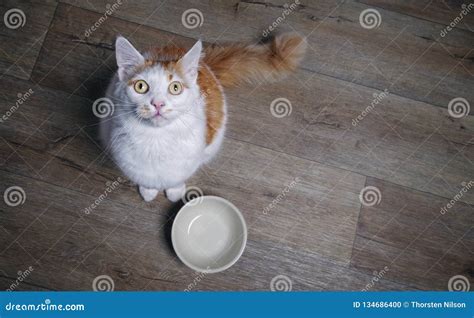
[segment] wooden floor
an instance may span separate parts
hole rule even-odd
[[[2,16],[11,8],[22,9],[26,24],[15,29],[1,25],[0,74],[0,191],[6,195],[0,206],[0,288],[20,290],[92,290],[95,278],[107,274],[117,290],[270,290],[277,280],[294,290],[448,290],[453,276],[474,284],[474,68],[474,8],[443,36],[442,31],[461,13],[463,1],[408,1],[368,0],[358,1],[300,0],[298,5],[283,0],[261,1],[123,1],[119,4],[109,0],[89,1],[5,1],[0,6]],[[296,31],[307,37],[309,52],[297,73],[280,83],[229,90],[229,129],[219,157],[188,182],[208,194],[223,196],[241,208],[249,228],[248,244],[240,261],[223,273],[206,275],[194,273],[178,260],[169,242],[171,222],[180,205],[172,205],[162,195],[152,203],[144,203],[131,182],[113,182],[124,177],[97,143],[97,119],[92,112],[92,103],[102,96],[115,67],[113,42],[118,33],[127,37],[141,49],[171,42],[188,46],[200,37],[206,43],[255,40],[277,20],[279,31]],[[292,112],[280,118],[271,114],[270,106],[277,97],[289,99]],[[182,23],[183,12],[194,7],[202,14],[202,24],[190,29]],[[463,114],[449,113],[449,102],[456,98],[465,98]],[[375,9],[376,26],[358,21],[365,9]],[[373,202],[359,194],[371,191]],[[98,205],[88,213],[84,211],[98,199]],[[19,202],[7,196],[17,190]]]

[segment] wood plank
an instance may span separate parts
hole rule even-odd
[[[449,25],[458,17],[462,17],[459,23],[455,23],[454,27],[471,31],[474,29],[474,15],[468,13],[465,16],[461,11],[469,8],[463,8],[462,5],[468,6],[469,2],[456,0],[452,1],[434,0],[403,0],[399,1],[379,0],[359,0],[359,2],[366,4],[372,7],[382,8],[388,10],[442,24]]]
[[[2,172],[2,194],[6,186],[16,185],[22,187],[26,194],[25,204],[16,207],[2,206],[2,218],[0,222],[8,237],[1,242],[0,254],[2,269],[10,275],[26,265],[36,267],[31,277],[31,283],[53,289],[91,289],[90,273],[79,270],[73,271],[95,249],[120,225],[120,235],[116,237],[123,244],[117,248],[124,255],[131,255],[135,250],[127,245],[144,241],[153,240],[160,231],[159,226],[166,224],[168,216],[162,213],[166,208],[148,212],[139,206],[130,206],[104,199],[90,214],[83,214],[84,206],[95,201],[98,197],[83,194],[46,183],[28,178]],[[97,267],[94,271],[99,271],[104,268]],[[151,228],[154,224],[158,228]]]
[[[449,36],[441,37],[440,32],[445,26],[383,9],[378,9],[383,21],[377,29],[363,29],[359,22],[360,13],[371,6],[353,1],[300,1],[301,5],[285,17],[278,26],[279,30],[294,30],[307,36],[310,50],[302,66],[306,69],[381,90],[388,89],[393,93],[446,108],[450,100],[456,97],[463,97],[470,101],[474,100],[474,91],[470,88],[474,86],[474,63],[472,63],[474,36],[472,32],[457,28],[449,32]],[[201,38],[209,42],[216,42],[254,40],[260,37],[266,29],[276,21],[280,21],[283,14],[285,1],[277,0],[269,2],[253,1],[204,1],[197,3],[191,0],[179,2],[171,6],[155,1],[145,2],[139,6],[125,3],[114,12],[114,16],[188,37]],[[190,29],[183,26],[180,17],[189,8],[199,9],[203,16],[203,23],[201,27]],[[107,1],[103,0],[92,4],[80,1],[68,0],[69,3],[101,13]],[[68,39],[81,37],[84,28],[80,28]],[[452,14],[458,14],[457,10],[453,10]],[[109,29],[107,23],[102,28]]]
[[[2,183],[15,184],[24,188],[27,195],[26,203],[17,207],[3,207],[1,224],[13,234],[15,226],[21,220],[37,218],[19,238],[16,232],[17,241],[0,254],[0,260],[4,276],[11,277],[21,268],[34,266],[34,271],[25,280],[27,284],[55,290],[92,290],[92,280],[99,275],[108,275],[113,278],[116,290],[184,290],[192,283],[195,290],[269,290],[271,279],[278,275],[287,275],[292,282],[293,290],[320,290],[361,289],[371,280],[371,276],[316,253],[291,246],[284,240],[276,242],[267,236],[259,236],[255,233],[250,233],[247,247],[240,261],[224,273],[200,276],[203,280],[194,284],[197,274],[180,263],[170,248],[166,238],[169,228],[161,227],[167,223],[162,213],[151,213],[138,207],[133,210],[124,205],[106,199],[93,213],[79,218],[80,203],[93,199],[91,195],[80,194],[74,191],[6,172],[0,171]],[[375,289],[380,290],[399,290],[410,287],[382,279]],[[53,223],[66,219],[77,220],[66,231]],[[250,212],[239,203],[248,221]],[[173,214],[174,207],[165,212]],[[149,226],[144,223],[154,224],[152,231]],[[283,231],[274,235],[284,236]],[[44,213],[39,212],[50,206]],[[71,222],[64,222],[64,227]]]
[[[2,39],[2,46],[0,50],[0,73],[24,79],[29,79],[54,14],[57,4],[57,0],[38,1],[16,0],[7,0],[0,3],[0,10],[2,17],[6,17],[9,22],[9,26],[7,26],[2,19],[2,27],[0,30],[0,36]]]
[[[453,192],[462,182],[474,179],[474,150],[472,146],[474,139],[474,116],[468,116],[461,119],[454,119],[449,116],[446,110],[390,94],[382,100],[360,121],[353,125],[353,121],[369,107],[378,91],[334,79],[305,72],[300,72],[284,82],[270,85],[251,92],[244,88],[232,92],[229,96],[230,111],[229,136],[304,158],[393,182],[402,185],[450,198]],[[270,104],[278,97],[288,98],[292,106],[292,114],[283,118],[276,118],[270,114]],[[474,203],[474,193],[468,193],[462,200],[468,203]]]
[[[18,291],[50,291],[52,290],[43,287],[30,284],[27,282],[21,282],[18,286],[16,281],[17,277],[12,278],[8,277],[0,277],[0,288],[4,289],[5,290],[10,288],[10,290],[12,286],[17,286],[16,288],[15,288],[11,290]]]
[[[457,201],[453,207],[441,214],[441,210],[450,200],[398,186],[376,179],[368,178],[367,185],[378,188],[381,194],[381,204],[372,207],[364,206],[361,211],[352,257],[351,266],[368,272],[381,271],[386,265],[389,269],[385,274],[384,278],[414,285],[427,290],[448,290],[448,280],[455,275],[463,275],[472,280],[474,252],[472,248],[474,244],[474,207]]]
[[[180,290],[189,289],[197,291],[222,290],[252,290],[269,291],[271,287],[271,281],[278,275],[285,275],[293,291],[316,290],[361,290],[372,279],[370,275],[364,274],[356,270],[343,267],[325,260],[312,253],[301,252],[279,244],[275,244],[264,240],[259,242],[249,241],[245,252],[239,262],[225,272],[208,275],[200,275],[185,269],[181,272],[176,264],[171,264],[171,269],[165,271],[159,275],[155,275],[156,279],[150,282],[144,289],[149,290],[155,290],[160,283],[159,279],[165,277],[176,281],[177,277],[181,277],[181,281],[177,284]],[[411,287],[395,283],[384,279],[380,284],[374,287],[374,290],[397,290],[414,289]],[[130,264],[130,269],[134,268],[135,264]],[[260,262],[255,262],[256,258]]]
[[[204,184],[203,192],[231,198],[244,211],[251,235],[261,238],[271,238],[278,242],[283,241],[286,245],[320,254],[346,264],[348,247],[352,245],[353,234],[352,229],[356,225],[359,207],[358,194],[366,178],[359,175],[275,152],[244,143],[227,140],[222,152],[217,160],[200,175],[205,174],[212,182],[212,187]],[[197,179],[196,185],[203,184]],[[339,239],[334,240],[330,233]],[[278,202],[272,205],[273,199]],[[277,199],[280,194],[283,199]]]

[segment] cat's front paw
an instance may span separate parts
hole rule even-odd
[[[183,198],[186,192],[186,188],[185,184],[183,184],[177,187],[166,189],[166,195],[169,200],[173,202],[176,202]]]
[[[143,199],[147,202],[149,202],[153,200],[158,194],[159,190],[155,189],[151,189],[140,186],[139,187],[139,191]]]

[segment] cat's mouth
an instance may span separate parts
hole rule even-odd
[[[155,126],[163,126],[169,123],[171,119],[168,115],[172,112],[170,109],[166,110],[157,111],[153,109],[150,109],[145,106],[144,106],[137,109],[137,113],[138,117],[145,120],[151,124]]]
[[[167,118],[165,114],[161,112],[156,112],[156,113],[148,117],[147,120],[152,124],[156,126],[164,126],[170,122],[169,118]]]
[[[146,106],[142,106],[144,107],[139,107],[137,110],[137,114],[140,118],[145,119],[151,120],[157,118],[164,117],[162,112],[147,108]]]

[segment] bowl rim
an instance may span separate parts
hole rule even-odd
[[[173,221],[171,233],[171,239],[174,251],[178,257],[185,265],[194,270],[198,272],[205,273],[215,273],[223,271],[229,268],[233,265],[239,260],[243,253],[245,249],[247,242],[247,226],[244,218],[241,212],[233,203],[228,200],[218,196],[210,195],[203,196],[197,197],[189,201],[184,205],[180,209],[176,215]],[[202,268],[195,265],[189,262],[184,258],[179,249],[176,248],[175,238],[176,234],[176,227],[175,225],[178,219],[184,208],[192,206],[198,200],[206,200],[208,199],[217,200],[231,207],[240,219],[243,231],[242,233],[243,239],[239,251],[230,262],[220,267],[210,269],[208,268]]]

